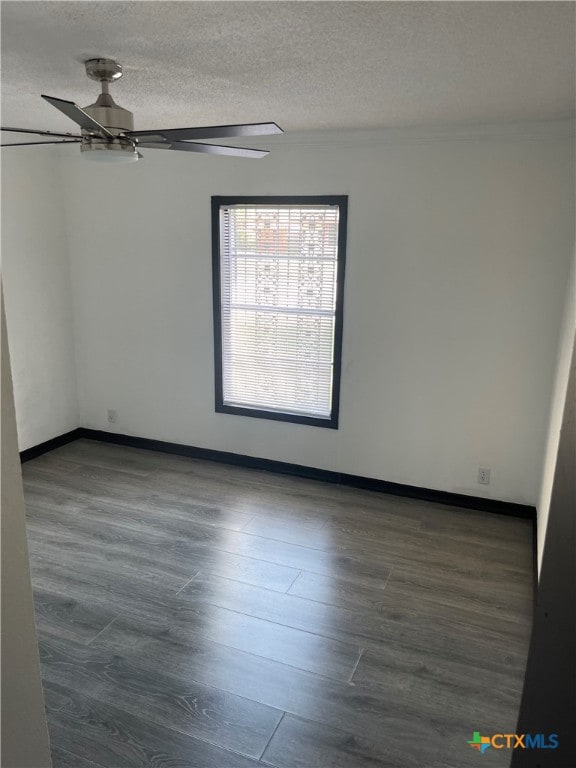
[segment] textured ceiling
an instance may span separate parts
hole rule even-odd
[[[134,112],[136,129],[275,120],[287,130],[392,127],[399,126],[565,118],[574,116],[574,2],[222,2],[2,2],[2,125],[73,131],[73,124],[38,97],[41,92],[76,101],[82,106],[93,102],[99,86],[86,78],[82,62],[91,57],[114,57],[124,66],[124,76],[111,90],[118,103]]]

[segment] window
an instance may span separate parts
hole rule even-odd
[[[347,203],[347,196],[317,197],[212,197],[216,411],[335,428],[338,422]]]

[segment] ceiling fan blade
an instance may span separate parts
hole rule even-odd
[[[84,129],[108,137],[113,137],[114,135],[73,102],[53,97],[42,95],[42,98],[58,109]]]
[[[179,141],[175,141],[159,142],[138,142],[137,146],[140,148],[163,149],[168,149],[216,155],[221,155],[252,158],[260,158],[269,154],[269,150],[263,150],[207,144],[193,142]]]
[[[53,145],[58,144],[81,143],[81,139],[69,139],[67,140],[45,141],[36,141],[26,142],[10,143],[6,144],[4,143],[0,145],[1,147],[22,146],[26,146],[45,145],[49,144]]]
[[[83,138],[79,135],[70,133],[63,133],[48,131],[40,131],[32,129],[19,128],[5,127],[1,127],[0,131],[20,133],[25,133],[38,135],[43,136],[48,136],[56,138],[70,138],[79,139]]]
[[[152,130],[126,132],[127,136],[152,140],[159,138],[164,138],[168,140],[186,140],[209,139],[253,136],[279,134],[284,132],[275,122],[264,123],[218,126]]]

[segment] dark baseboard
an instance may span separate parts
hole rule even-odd
[[[378,492],[458,507],[536,520],[536,509],[532,506],[407,485],[284,462],[174,443],[83,428],[78,428],[78,437],[138,448],[157,451],[244,467],[290,475],[358,488]]]
[[[532,506],[402,484],[295,464],[222,451],[96,430],[81,427],[21,452],[20,457],[23,463],[61,446],[81,438],[178,455],[289,475],[357,488],[452,506],[524,518],[536,521],[536,509]],[[534,531],[535,546],[536,548],[536,531]]]
[[[339,482],[344,485],[441,504],[494,513],[498,514],[532,519],[536,519],[536,508],[531,506],[515,503],[432,489],[346,474],[341,474]]]
[[[24,450],[20,452],[20,459],[22,463],[38,457],[45,453],[81,438],[81,428],[77,428],[71,431],[53,438],[43,443]]]

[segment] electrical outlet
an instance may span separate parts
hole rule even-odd
[[[480,484],[490,484],[490,472],[491,472],[490,468],[484,467],[480,467],[478,470],[478,475],[477,482]]]
[[[110,409],[107,412],[107,417],[108,423],[113,424],[117,424],[118,422],[118,415],[116,410]]]

